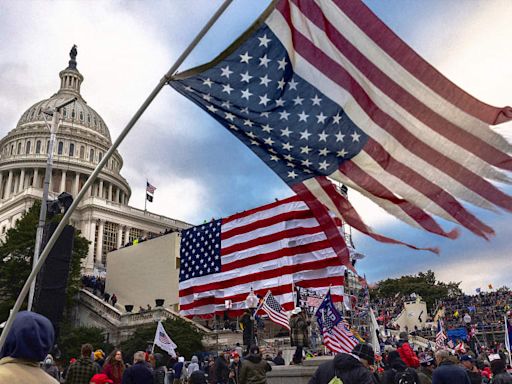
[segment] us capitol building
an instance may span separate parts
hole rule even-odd
[[[4,237],[7,230],[15,225],[17,220],[31,207],[35,200],[41,200],[49,145],[50,131],[43,117],[43,111],[50,110],[64,101],[76,96],[76,101],[63,108],[54,146],[54,160],[50,188],[49,199],[54,199],[64,191],[76,196],[102,157],[112,145],[109,129],[99,114],[86,103],[79,91],[84,78],[77,68],[76,53],[71,58],[68,67],[60,72],[60,89],[52,96],[33,105],[22,114],[16,126],[0,142],[0,237]],[[187,223],[145,211],[129,206],[131,190],[127,180],[120,175],[123,164],[122,156],[116,151],[113,155],[71,217],[70,224],[81,231],[86,238],[91,241],[88,254],[83,266],[86,273],[104,269],[108,252],[132,240],[161,232],[167,229],[173,230],[190,227]]]

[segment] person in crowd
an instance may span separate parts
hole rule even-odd
[[[436,362],[438,366],[434,371],[432,377],[432,384],[471,384],[469,377],[467,374],[465,369],[457,365],[452,359],[449,352],[446,350],[441,350],[435,353]]]
[[[114,306],[115,308],[117,301],[117,295],[116,297],[115,293],[113,293],[110,300],[111,300],[112,306]]]
[[[92,361],[91,356],[93,349],[92,345],[87,343],[81,346],[81,357],[74,363],[69,367],[65,380],[66,384],[89,384],[91,379],[95,374],[100,373],[99,370],[100,370],[98,365]]]
[[[94,360],[96,364],[97,364],[102,368],[105,361],[105,353],[100,349],[99,349],[94,352]]]
[[[56,380],[60,381],[60,372],[58,368],[55,364],[52,354],[48,354],[45,359],[43,363],[43,370],[51,376],[55,378]]]
[[[342,380],[343,384],[375,384],[375,379],[369,369],[374,363],[375,354],[372,347],[368,344],[360,343],[354,347],[351,353],[339,353],[333,359],[321,364],[314,373],[313,377],[309,380],[308,384],[328,384],[335,376]]]
[[[234,351],[241,357],[243,353],[243,350],[239,342],[237,342],[235,346]]]
[[[240,355],[236,352],[235,351],[232,355],[232,359],[233,359],[229,367],[229,381],[228,379],[229,384],[239,384],[240,382],[240,372],[241,366]]]
[[[420,359],[420,367],[419,367],[417,372],[420,379],[420,383],[423,384],[432,384],[432,375],[435,368],[435,362],[433,358],[429,355],[426,355]]]
[[[240,384],[266,384],[266,373],[272,370],[272,368],[268,362],[262,358],[260,351],[258,346],[252,345],[249,350],[249,355],[247,356],[242,364],[240,371]]]
[[[174,379],[173,383],[176,384],[182,384],[183,382],[183,378],[187,375],[183,372],[186,371],[185,362],[185,360],[183,356],[178,356],[178,360],[175,365],[174,363],[173,369],[174,373]]]
[[[103,373],[98,373],[100,374],[96,374],[91,378],[90,383],[91,384],[105,384],[109,383],[112,384],[113,382],[107,375]]]
[[[400,332],[400,338],[398,342],[398,346],[397,350],[403,362],[408,366],[414,368],[418,368],[420,364],[419,365],[419,360],[415,353],[408,342],[408,332]]]
[[[240,319],[240,324],[242,328],[243,332],[243,343],[246,348],[246,354],[248,351],[250,346],[254,341],[254,322],[251,311],[252,310],[246,309]]]
[[[490,362],[490,367],[493,374],[491,384],[512,384],[512,377],[506,370],[505,361],[497,356],[500,355],[490,356],[491,361]]]
[[[164,360],[163,355],[159,353],[155,353],[153,356],[154,364],[154,368],[153,372],[154,378],[153,384],[165,384],[165,380],[167,372],[164,362]]]
[[[215,372],[216,384],[226,384],[228,383],[229,375],[229,368],[228,364],[229,358],[229,354],[223,353],[221,353],[217,358],[215,361]]]
[[[205,371],[208,377],[208,383],[211,384],[216,384],[216,380],[215,371],[216,373],[215,358],[214,360],[213,356],[210,356],[208,360],[208,364]]]
[[[382,379],[382,383],[385,384],[403,383],[404,384],[420,384],[420,380],[418,375],[416,371],[412,368],[407,366],[403,360],[402,360],[398,351],[390,351],[388,354],[384,373]]]
[[[476,366],[473,357],[470,355],[462,355],[460,361],[461,359],[461,364],[466,370],[466,372],[470,378],[471,384],[481,384],[482,382],[482,376],[480,372]]]
[[[34,312],[22,311],[17,313],[10,331],[0,352],[0,383],[47,384],[59,384],[57,380],[46,373],[39,367],[39,362],[46,358],[52,347],[54,342],[54,329],[50,321],[45,317]]]
[[[308,346],[309,337],[308,336],[308,325],[302,314],[301,308],[298,307],[292,310],[292,315],[289,321],[290,329],[290,336],[291,346],[295,346],[296,348],[292,361],[294,365],[302,364],[303,354],[303,348]]]
[[[278,350],[277,354],[273,360],[276,366],[277,365],[285,365],[285,362],[283,357],[282,356],[283,352],[280,350]]]
[[[123,375],[125,368],[125,364],[123,360],[122,353],[119,349],[114,349],[107,358],[103,367],[103,373],[110,379],[111,379],[114,384],[121,384]]]
[[[191,384],[207,384],[207,380],[205,375],[203,372],[199,370],[200,371],[195,371],[190,375],[188,383]]]
[[[134,354],[133,361],[133,365],[128,368],[124,371],[122,380],[122,384],[153,384],[153,372],[148,366],[145,361],[145,352],[139,351]]]
[[[189,376],[194,372],[200,369],[199,364],[199,360],[197,356],[192,356],[191,361],[191,362],[187,368],[188,373],[188,377]]]

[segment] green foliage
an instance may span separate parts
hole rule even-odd
[[[31,271],[35,243],[35,239],[39,217],[40,206],[40,202],[36,201],[32,206],[17,222],[15,226],[7,231],[5,239],[0,244],[0,321],[7,319],[10,310],[13,306],[19,293]],[[69,307],[80,286],[80,272],[81,260],[86,256],[88,251],[89,241],[82,236],[79,231],[75,231],[74,244],[70,266],[70,273],[68,279],[68,285],[66,290],[67,298],[67,306]],[[52,220],[58,221],[61,218],[57,217]]]
[[[89,343],[93,346],[94,350],[102,349],[107,356],[114,347],[109,343],[105,342],[105,337],[104,332],[101,328],[83,327],[72,328],[66,325],[62,330],[59,345],[61,353],[61,358],[64,362],[68,362],[71,357],[79,358],[80,354],[81,346],[86,343]]]
[[[175,319],[168,319],[163,322],[164,327],[170,338],[174,341],[177,346],[177,351],[183,356],[189,360],[193,354],[202,350],[202,333],[199,331],[187,321],[179,318]],[[157,322],[151,326],[138,329],[129,339],[121,343],[119,347],[122,350],[125,362],[131,362],[134,352],[141,350],[145,351],[150,342],[152,345],[157,326]],[[159,352],[167,357],[167,352],[161,350],[155,345],[155,352]]]
[[[415,293],[420,296],[426,302],[428,310],[432,310],[434,305],[437,300],[456,295],[463,294],[459,287],[460,283],[452,282],[446,283],[437,281],[433,271],[429,270],[425,273],[421,272],[416,275],[408,275],[393,279],[388,279],[378,282],[377,286],[370,290],[370,296],[377,298],[390,298],[399,295],[408,295]]]

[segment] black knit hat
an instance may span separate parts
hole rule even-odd
[[[351,353],[367,361],[370,365],[374,364],[374,352],[372,347],[368,344],[362,343],[358,343],[353,349]]]

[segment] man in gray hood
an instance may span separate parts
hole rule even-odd
[[[54,340],[54,329],[51,323],[46,317],[32,312],[22,311],[17,314],[12,327],[0,352],[0,383],[46,384],[60,384],[57,380],[49,375],[39,367],[39,362],[43,361],[53,346]]]

